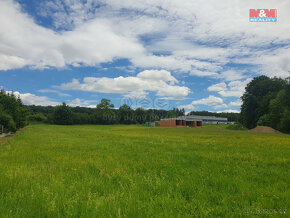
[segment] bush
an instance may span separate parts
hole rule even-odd
[[[233,130],[247,130],[247,128],[240,124],[230,124],[232,125],[228,125],[226,128],[226,129]]]
[[[286,133],[290,133],[290,110],[288,110],[286,109],[283,114],[279,124],[278,126],[278,130],[280,130],[282,132]]]
[[[4,132],[16,132],[17,128],[16,129],[16,125],[12,117],[9,115],[5,113],[1,113],[0,116],[0,124],[4,126]]]
[[[262,116],[261,116],[258,121],[257,124],[259,126],[271,126],[271,118],[270,114],[266,114]]]
[[[33,114],[29,116],[29,120],[31,121],[44,122],[45,122],[47,118],[46,117],[45,115],[41,113],[36,113],[38,114]]]
[[[10,131],[14,132],[18,129],[23,127],[28,124],[27,122],[27,118],[28,112],[26,108],[23,105],[20,98],[18,98],[12,93],[7,93],[3,90],[0,90],[0,111],[1,119],[0,124],[4,125],[5,131]]]

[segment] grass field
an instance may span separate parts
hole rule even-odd
[[[150,128],[139,126],[74,126],[30,125],[16,135],[0,145],[0,217],[143,217],[217,217],[271,216],[284,217],[290,216],[290,135],[254,133],[243,131],[226,130],[221,126],[206,126],[202,128]]]

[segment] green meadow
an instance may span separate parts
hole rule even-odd
[[[38,124],[28,126],[9,139],[0,139],[0,217],[219,217],[261,217],[290,217],[290,135],[278,134],[252,133],[247,131],[226,130],[223,126],[206,126],[202,128],[170,128],[116,125],[100,126],[102,125],[62,126]]]

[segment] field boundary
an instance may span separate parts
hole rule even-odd
[[[25,127],[23,128],[22,128],[18,130],[14,133],[5,133],[0,135],[0,146],[2,146],[6,144],[8,140],[9,140],[17,135],[21,132],[27,128]]]

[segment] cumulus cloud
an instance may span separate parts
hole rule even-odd
[[[67,97],[71,96],[71,95],[64,93],[58,90],[50,89],[42,89],[38,90],[38,92],[43,93],[54,93],[58,95],[59,96],[63,97]]]
[[[191,111],[197,109],[197,107],[193,106],[195,105],[189,104],[187,105],[181,105],[177,108],[182,109],[184,109],[186,111]]]
[[[232,106],[241,106],[242,103],[241,100],[237,100],[237,101],[230,102],[229,105]]]
[[[34,94],[28,93],[21,93],[17,91],[16,92],[12,92],[16,95],[14,96],[19,96],[23,103],[23,104],[28,105],[36,105],[47,106],[51,105],[52,106],[58,105],[61,103],[53,100],[45,96],[38,96]],[[8,93],[12,93],[11,91]]]
[[[54,106],[59,105],[63,102],[59,102],[52,99],[46,96],[40,96],[30,93],[21,93],[17,91],[14,91],[13,94],[18,97],[22,100],[23,104],[28,105],[47,106]],[[66,103],[70,106],[74,107],[78,106],[83,107],[95,108],[98,101],[96,100],[88,100],[77,98],[72,100],[67,100]],[[12,91],[8,91],[8,93],[12,94]]]
[[[239,72],[233,69],[229,70],[224,66],[228,63],[240,63],[253,66],[260,69],[254,73],[265,73],[272,76],[285,76],[289,68],[287,60],[289,55],[289,48],[286,48],[290,38],[289,17],[290,2],[286,0],[279,1],[271,0],[267,0],[263,1],[263,7],[268,8],[278,8],[278,24],[270,24],[252,23],[248,22],[249,10],[251,8],[260,7],[258,1],[249,0],[237,1],[229,1],[225,0],[217,1],[212,0],[205,3],[203,0],[191,1],[183,1],[181,5],[179,0],[161,1],[150,0],[141,4],[137,1],[104,1],[116,10],[123,8],[136,11],[146,11],[146,14],[153,16],[160,20],[165,20],[170,24],[165,37],[158,40],[153,40],[154,43],[148,45],[147,48],[150,52],[168,52],[172,54],[165,58],[160,58],[160,65],[154,62],[155,57],[149,56],[140,60],[135,60],[135,64],[139,66],[145,66],[153,63],[150,67],[157,66],[176,68],[176,64],[171,65],[165,61],[170,60],[184,64],[182,70],[188,71],[191,60],[205,60],[205,63],[213,65],[216,69],[219,67],[225,69],[219,69],[221,73],[217,78],[222,78],[229,81],[238,80],[245,78],[244,72]],[[207,72],[218,73],[214,70],[210,70],[211,67],[205,70],[193,71],[194,72]],[[273,52],[270,43],[278,47],[279,51]],[[197,45],[201,41],[203,46]],[[212,73],[205,76],[214,76]],[[198,66],[192,65],[195,69]]]
[[[208,88],[209,91],[223,91],[227,89],[226,83],[222,82],[222,83],[215,84],[209,87]]]
[[[0,70],[5,70],[21,68],[25,66],[25,60],[21,58],[16,56],[12,56],[1,54],[0,55]]]
[[[140,90],[136,91],[130,91],[126,94],[122,95],[126,98],[133,99],[143,99],[147,97],[148,93],[149,92],[145,92],[144,90]]]
[[[223,69],[217,63],[213,63],[205,61],[201,61],[193,58],[181,56],[171,55],[167,56],[161,55],[158,56],[154,55],[141,55],[135,57],[131,59],[131,61],[135,66],[143,68],[152,68],[172,70],[182,72],[190,72],[190,75],[199,76],[218,76],[217,70]]]
[[[142,44],[138,43],[137,39],[126,37],[119,33],[114,31],[111,26],[109,20],[99,19],[95,19],[80,26],[78,26],[72,31],[65,31],[59,33],[36,24],[32,18],[22,12],[19,5],[12,1],[8,0],[4,0],[0,2],[0,20],[6,22],[0,22],[0,58],[0,70],[6,70],[18,68],[28,65],[35,68],[58,67],[64,67],[68,65],[79,66],[84,65],[95,66],[103,62],[109,62],[116,58],[132,58],[145,52]]]
[[[190,91],[188,87],[175,85],[178,81],[172,76],[170,72],[163,70],[158,71],[156,70],[146,70],[141,72],[135,77],[125,77],[121,76],[116,78],[100,77],[102,78],[92,77],[85,77],[81,83],[78,79],[73,79],[71,83],[66,83],[56,87],[65,90],[77,90],[93,92],[110,93],[115,93],[124,94],[125,96],[134,95],[137,93],[142,95],[146,95],[146,91],[151,91],[156,92],[156,95],[159,96],[169,97],[173,99],[182,99],[188,95]]]
[[[223,104],[223,99],[221,99],[221,98],[210,95],[208,98],[205,98],[198,100],[192,102],[193,105],[206,105],[211,106],[216,105]]]
[[[198,100],[192,101],[191,104],[186,105],[182,105],[178,107],[180,108],[184,108],[186,110],[192,110],[197,108],[196,105],[201,105],[212,106],[216,109],[221,108],[227,108],[227,106],[228,105],[224,104],[223,99],[215,96],[210,95],[209,97],[200,99]]]
[[[69,101],[68,100],[68,105],[73,107],[77,107],[77,106],[81,107],[85,107],[94,108],[96,107],[98,101],[96,100],[88,100],[77,98],[76,99]]]
[[[232,81],[241,79],[246,78],[244,77],[246,76],[241,73],[234,70],[226,70],[228,71],[224,71],[220,73],[219,77],[225,79],[227,81]]]
[[[178,83],[177,79],[172,76],[171,73],[165,70],[146,70],[141,72],[136,76],[139,78],[147,80],[157,81],[161,81],[170,82],[172,84]]]
[[[85,77],[82,81],[74,79],[69,83],[59,86],[64,90],[77,90],[107,93],[119,93],[128,98],[143,99],[151,92],[167,99],[182,99],[190,94],[190,90],[174,77],[178,73],[185,73],[189,76],[202,76],[216,79],[221,82],[208,87],[208,91],[216,92],[222,97],[239,97],[243,94],[245,86],[251,80],[246,78],[262,74],[285,77],[289,76],[288,72],[290,67],[290,26],[289,19],[290,1],[263,0],[263,8],[278,8],[278,23],[248,23],[249,8],[260,8],[258,0],[217,1],[213,0],[206,1],[202,0],[189,1],[169,0],[162,1],[150,0],[143,1],[129,0],[91,0],[87,1],[77,0],[52,0],[40,2],[39,14],[53,20],[54,27],[45,27],[37,22],[37,17],[27,14],[18,2],[10,0],[0,0],[0,37],[0,70],[20,69],[27,66],[35,69],[77,67],[87,66],[100,67],[102,63],[112,63],[118,59],[127,59],[131,66],[123,66],[123,70],[131,71],[137,69],[142,72],[134,76],[127,77],[121,76],[115,78],[103,77]],[[241,102],[233,101],[226,105],[220,97],[210,96],[208,98],[197,100],[188,105],[182,105],[191,111],[198,105],[207,105],[216,108],[238,107]],[[47,97],[26,93],[25,102],[45,105],[59,103]],[[38,90],[43,93],[54,93],[64,97],[69,97],[58,90],[46,90]],[[70,104],[91,105],[83,99],[74,99]]]
[[[228,107],[227,104],[222,104],[214,106],[215,109],[223,108],[227,108]]]
[[[240,113],[240,111],[231,109],[226,110],[219,111],[216,113]]]
[[[243,81],[236,80],[238,81],[232,81],[227,84],[225,83],[220,83],[212,85],[209,88],[208,86],[208,91],[213,91],[218,92],[221,96],[226,97],[241,97],[243,94],[245,90],[246,85],[253,79],[249,78]]]
[[[24,12],[20,5],[11,0],[1,0],[0,5],[0,19],[6,21],[0,23],[0,70],[6,70],[20,68],[26,66],[36,68],[76,66],[97,66],[101,63],[114,61],[119,58],[127,58],[136,67],[147,69],[165,69],[169,71],[184,72],[194,76],[204,76],[223,79],[228,81],[239,80],[245,78],[244,72],[226,68],[228,63],[235,63],[255,66],[260,69],[254,73],[264,73],[268,75],[286,76],[289,69],[289,51],[290,29],[289,18],[290,2],[286,0],[279,1],[269,0],[263,1],[263,7],[270,8],[277,8],[279,17],[277,24],[248,23],[248,11],[250,6],[258,5],[258,1],[248,0],[229,1],[225,0],[217,1],[211,0],[206,3],[202,0],[181,2],[177,0],[156,1],[152,0],[145,1],[99,0],[84,1],[80,0],[67,1],[53,0],[40,3],[40,15],[53,19],[55,29],[50,29],[37,24],[31,17]],[[158,52],[165,52],[167,55],[157,55]],[[273,50],[269,44],[270,43],[277,48]],[[142,40],[145,35],[147,40]]]

